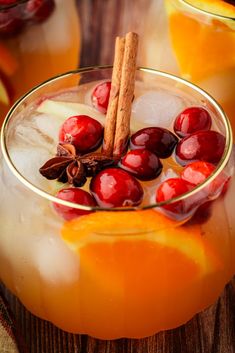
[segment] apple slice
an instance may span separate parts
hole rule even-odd
[[[9,105],[10,103],[10,98],[6,87],[4,83],[0,77],[0,103],[3,103],[5,105]]]
[[[65,102],[57,101],[49,99],[46,99],[38,106],[37,111],[38,112],[51,115],[54,115],[64,120],[71,116],[76,115],[87,115],[95,119],[103,124],[105,119],[105,115],[99,112],[93,108],[87,105],[80,103],[69,102]]]

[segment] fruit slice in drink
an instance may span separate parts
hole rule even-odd
[[[174,327],[190,318],[198,305],[200,297],[202,308],[208,298],[201,299],[206,294],[203,288],[206,278],[209,284],[214,273],[220,269],[221,265],[212,248],[202,236],[200,226],[196,225],[184,229],[174,222],[152,210],[135,212],[108,212],[96,213],[71,221],[65,222],[62,231],[62,237],[69,246],[77,255],[80,260],[80,296],[82,303],[82,314],[83,332],[89,325],[89,331],[102,338],[109,338],[125,335],[135,337],[152,334],[157,331],[165,328]],[[109,323],[115,321],[115,326]]]
[[[171,4],[172,0],[166,0],[167,8],[169,15],[169,24],[170,32],[173,48],[177,58],[181,73],[184,77],[195,82],[206,78],[211,75],[226,72],[235,67],[235,37],[233,21],[207,17],[206,13],[202,15],[193,11],[185,5],[185,11],[174,8]],[[235,15],[235,6],[229,4],[219,0],[213,1],[208,0],[206,1],[187,1],[197,8],[223,16],[231,16],[233,19]]]

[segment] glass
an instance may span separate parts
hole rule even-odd
[[[0,123],[8,110],[10,105],[23,94],[42,81],[66,71],[78,68],[80,48],[80,31],[76,5],[75,0],[44,0],[40,1],[30,0],[16,1],[14,5],[0,5]]]
[[[84,333],[103,339],[126,337],[138,338],[151,335],[161,330],[177,327],[214,302],[235,272],[235,224],[233,213],[235,182],[233,177],[234,157],[232,150],[232,132],[226,116],[216,102],[205,92],[190,83],[166,73],[140,68],[137,72],[134,104],[141,95],[151,92],[163,92],[170,99],[182,99],[183,106],[196,105],[205,107],[213,117],[213,123],[227,139],[224,154],[214,173],[201,185],[172,201],[159,204],[142,203],[139,207],[108,210],[76,204],[56,198],[55,193],[64,185],[56,181],[50,181],[40,176],[38,169],[56,150],[58,128],[68,115],[89,113],[104,123],[104,116],[91,107],[90,94],[98,82],[111,78],[112,68],[89,68],[62,75],[48,81],[30,91],[13,106],[3,124],[1,135],[2,152],[0,174],[1,185],[0,204],[1,225],[0,246],[0,276],[3,282],[32,313],[53,323],[64,330],[76,333]],[[170,219],[158,211],[165,205],[177,200],[193,206],[193,211],[181,219]],[[76,219],[66,221],[59,217],[52,205],[54,203],[93,212]],[[132,111],[132,130],[145,126],[144,121],[140,122]],[[219,179],[221,187],[210,198],[207,190]],[[143,187],[151,192],[156,189],[158,181],[143,182]],[[174,160],[164,161],[165,171],[176,166]]]
[[[235,101],[233,95],[235,88],[235,28],[234,24],[235,14],[235,6],[221,0],[213,2],[208,1],[174,0],[165,0],[165,12],[163,4],[160,11],[158,2],[153,1],[148,15],[148,19],[145,30],[145,44],[143,58],[144,65],[176,74],[198,85],[208,92],[221,104],[230,120],[234,131],[235,123]],[[222,10],[226,12],[226,16],[220,15]],[[198,7],[203,5],[203,9]]]

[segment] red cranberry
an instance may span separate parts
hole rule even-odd
[[[225,137],[219,133],[215,131],[200,131],[192,134],[182,139],[178,144],[176,148],[176,159],[179,164],[183,165],[187,165],[187,164],[197,160],[202,160],[211,163],[215,164],[219,162],[223,154],[225,146]]]
[[[105,114],[107,111],[109,101],[111,86],[111,82],[109,81],[105,82],[103,82],[96,86],[92,94],[92,98],[91,96],[93,106],[98,110],[103,113]]]
[[[140,204],[143,198],[143,190],[139,182],[131,175],[125,171],[121,169],[115,168],[109,168],[102,171],[92,178],[90,185],[90,189],[98,204],[102,207],[109,207],[136,206]]]
[[[161,183],[157,190],[156,195],[156,202],[161,202],[166,201],[181,195],[193,189],[194,185],[186,181],[181,178],[170,178]],[[167,204],[168,205],[161,206],[165,209],[173,213],[178,214],[183,214],[188,213],[190,209],[187,204],[187,199],[183,200],[182,200]],[[190,206],[192,205],[190,201]]]
[[[25,17],[36,22],[42,22],[46,20],[51,14],[54,10],[55,4],[54,0],[29,0],[26,5],[25,10]]]
[[[141,180],[151,180],[157,177],[161,173],[162,169],[162,164],[158,157],[153,153],[145,149],[140,149],[134,150],[128,152],[121,160],[119,164],[120,167],[125,170],[132,174],[137,178]]]
[[[97,205],[93,197],[87,192],[81,189],[72,187],[70,188],[66,188],[62,189],[57,193],[56,197],[63,200],[72,202],[77,204],[89,206],[93,207]],[[64,218],[66,220],[70,220],[77,217],[91,213],[93,211],[88,211],[65,206],[58,203],[53,203],[54,208],[58,214]]]
[[[79,115],[77,116],[73,116],[68,118],[63,124],[60,129],[59,138],[60,142],[64,142],[73,144],[78,152],[85,153],[89,152],[96,149],[100,145],[102,141],[103,133],[103,126],[99,122],[92,118],[88,116],[84,115]]]
[[[185,180],[195,185],[201,184],[203,182],[213,173],[216,168],[213,164],[207,162],[201,161],[197,161],[190,164],[185,167],[181,174],[181,177]]]
[[[172,153],[174,148],[178,141],[178,138],[172,133],[168,130],[163,128],[157,127],[150,127],[148,128],[144,128],[138,131],[131,136],[130,143],[130,149],[137,149],[144,148],[154,153],[160,158],[168,158]]]
[[[199,107],[191,107],[186,109],[177,116],[174,123],[174,130],[177,135],[181,137],[183,137],[187,136],[192,133],[198,131],[206,130],[210,130],[212,122],[211,116],[210,115],[206,109]]]
[[[20,19],[20,15],[18,12],[17,8],[10,8],[0,12],[0,36],[8,36],[13,35],[17,33],[21,30],[23,26],[23,22],[21,18]]]
[[[201,161],[197,161],[190,164],[185,167],[180,176],[185,180],[195,185],[201,184],[215,171],[216,167],[212,164],[205,162]],[[216,178],[214,178],[204,190],[205,196],[207,195],[210,198],[216,198],[221,195],[224,195],[227,191],[230,178],[222,171]]]

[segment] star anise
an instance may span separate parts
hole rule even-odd
[[[118,160],[113,157],[110,157],[98,152],[88,153],[90,154],[80,155],[76,154],[76,148],[71,144],[59,144],[57,147],[57,152],[56,156],[47,161],[38,171],[45,177],[50,180],[56,179],[61,182],[73,184],[75,186],[83,186],[86,181],[88,176],[92,176],[104,168],[113,165]]]

